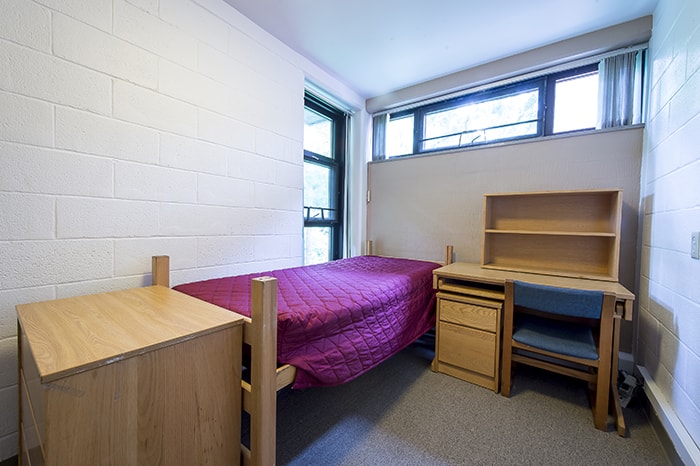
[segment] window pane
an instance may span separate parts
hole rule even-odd
[[[307,265],[328,262],[330,259],[331,227],[304,227],[304,264]]]
[[[304,205],[312,207],[331,207],[330,200],[330,188],[331,170],[328,166],[323,166],[308,162],[304,162]]]
[[[386,158],[402,155],[411,154],[413,151],[413,145],[414,117],[413,114],[395,119],[389,119],[386,128]]]
[[[553,132],[556,133],[596,127],[598,106],[598,71],[587,74],[557,80],[555,84],[555,98]]]
[[[328,118],[306,108],[304,110],[304,149],[333,159],[332,142],[332,121]]]
[[[336,220],[337,214],[334,203],[332,184],[333,177],[333,173],[330,167],[320,165],[308,162],[304,162],[304,212],[305,220]]]
[[[431,150],[442,148],[463,146],[504,139],[537,134],[537,125],[539,89],[532,89],[523,92],[480,102],[467,104],[449,109],[430,113],[425,116],[425,137],[422,146],[423,150]]]

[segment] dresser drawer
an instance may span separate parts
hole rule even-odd
[[[440,322],[438,330],[440,335],[438,345],[439,362],[462,368],[466,368],[474,372],[490,377],[496,377],[496,334],[446,322]]]
[[[464,297],[443,293],[438,293],[438,313],[440,322],[449,322],[454,324],[463,325],[490,332],[496,332],[498,327],[498,313],[501,307],[501,302],[485,300],[468,297]]]

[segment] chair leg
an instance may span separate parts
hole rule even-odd
[[[594,422],[596,429],[607,431],[608,425],[610,382],[610,377],[604,377],[599,374],[595,397],[595,403],[593,408]]]
[[[594,423],[596,428],[600,430],[607,431],[607,426],[611,388],[611,381],[612,359],[618,355],[613,355],[613,347],[612,343],[613,335],[613,318],[612,313],[614,309],[615,301],[613,296],[606,294],[604,298],[603,309],[603,315],[601,319],[601,326],[599,336],[599,360],[596,384],[596,395],[594,411]]]

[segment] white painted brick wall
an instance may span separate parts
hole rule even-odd
[[[0,20],[0,144],[0,410],[0,461],[17,453],[16,304],[149,285],[151,255],[170,254],[173,283],[301,264],[301,230],[303,106],[304,79],[318,68],[302,69],[307,63],[220,0],[3,0]]]
[[[112,16],[112,0],[36,0],[36,2],[45,6],[52,10],[58,11],[75,18],[85,23],[101,29],[107,31],[111,30]]]
[[[53,140],[53,106],[42,101],[0,91],[0,108],[6,109],[0,116],[0,140],[39,145],[50,145]]]
[[[166,201],[188,203],[195,203],[197,199],[197,174],[194,172],[129,162],[116,162],[115,167],[115,197],[125,199],[132,199],[150,201]],[[149,181],[144,183],[144,179]]]
[[[230,157],[228,165],[228,175],[232,177],[252,180],[260,182],[271,183],[275,181],[276,166],[277,164],[275,160],[250,152],[238,150],[234,150]]]
[[[151,237],[151,238],[119,239],[114,241],[114,275],[119,276],[141,275],[146,271],[150,271],[151,257],[155,255],[169,255],[171,270],[196,268],[198,266],[196,258],[197,248],[197,237]]]
[[[218,236],[216,237],[207,237],[198,239],[197,252],[197,262],[198,266],[203,267],[249,262],[255,258],[255,239],[251,236]]]
[[[35,241],[18,242],[14,241],[0,241],[0,282],[5,290],[51,285],[55,284],[104,278],[110,278],[113,274],[113,245],[111,240],[105,239],[96,240],[92,239],[83,241],[69,240]]]
[[[159,161],[159,133],[155,130],[87,112],[59,106],[55,110],[55,147],[88,154],[102,155],[111,158],[155,164]]]
[[[152,14],[157,15],[158,9],[159,0],[126,0],[130,3],[147,12]]]
[[[229,178],[229,177],[200,174],[198,177],[198,190],[199,196],[198,201],[202,204],[226,206],[235,206],[242,207],[254,205],[254,192],[255,183],[249,180]]]
[[[113,27],[114,35],[168,60],[181,64],[195,70],[198,58],[197,53],[198,43],[196,39],[186,34],[174,26],[159,19],[155,14],[151,14],[122,0],[114,0],[114,22]]]
[[[0,17],[0,30],[3,31],[3,38],[41,51],[50,52],[50,12],[46,9],[38,6],[32,2],[24,0],[3,0],[3,11]]]
[[[0,142],[0,164],[3,168],[0,172],[0,190],[35,193],[105,197],[113,196],[113,163],[107,159],[36,147]]]
[[[160,2],[160,16],[164,21],[173,25],[184,31],[190,36],[198,40],[221,50],[227,50],[228,38],[230,27],[221,19],[213,15],[201,6],[189,0],[168,0]]]
[[[53,49],[54,55],[103,73],[155,90],[158,80],[158,60],[157,56],[110,34],[63,15],[56,13],[53,16]]]
[[[233,148],[253,152],[255,151],[255,126],[241,121],[230,118],[204,110],[199,110],[199,135],[202,139]]]
[[[700,230],[700,157],[695,140],[700,132],[700,3],[694,0],[660,0],[654,15],[653,35],[650,47],[651,72],[650,81],[652,85],[643,169],[642,192],[644,201],[643,253],[641,262],[638,323],[638,357],[662,392],[659,396],[669,403],[675,414],[692,438],[689,450],[697,453],[700,442],[700,308],[700,261],[690,258],[690,233]]]
[[[54,219],[55,201],[53,197],[19,193],[0,193],[0,238],[7,240],[30,240],[53,239],[56,231]]]
[[[0,41],[0,69],[13,71],[0,73],[0,89],[11,92],[55,103],[84,109],[107,115],[111,112],[111,78],[75,64],[5,41]]]
[[[197,108],[193,105],[147,89],[122,81],[114,81],[114,117],[118,119],[148,127],[187,136],[196,136],[197,130]]]
[[[62,197],[57,199],[56,215],[57,231],[57,237],[63,239],[97,238],[134,237],[145,237],[158,233],[158,204],[154,202],[147,202],[129,201],[114,199],[101,199]]]

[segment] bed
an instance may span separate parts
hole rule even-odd
[[[243,446],[242,464],[275,464],[276,390],[291,384],[293,388],[338,385],[354,379],[392,356],[416,340],[435,324],[435,296],[432,271],[442,264],[437,262],[367,255],[319,264],[230,277],[225,277],[178,285],[174,289],[246,316],[244,343],[250,347],[250,378],[242,383],[244,410],[250,414],[250,446]],[[169,260],[167,256],[153,257],[153,283],[169,287]],[[445,262],[451,262],[451,246],[446,249]]]

